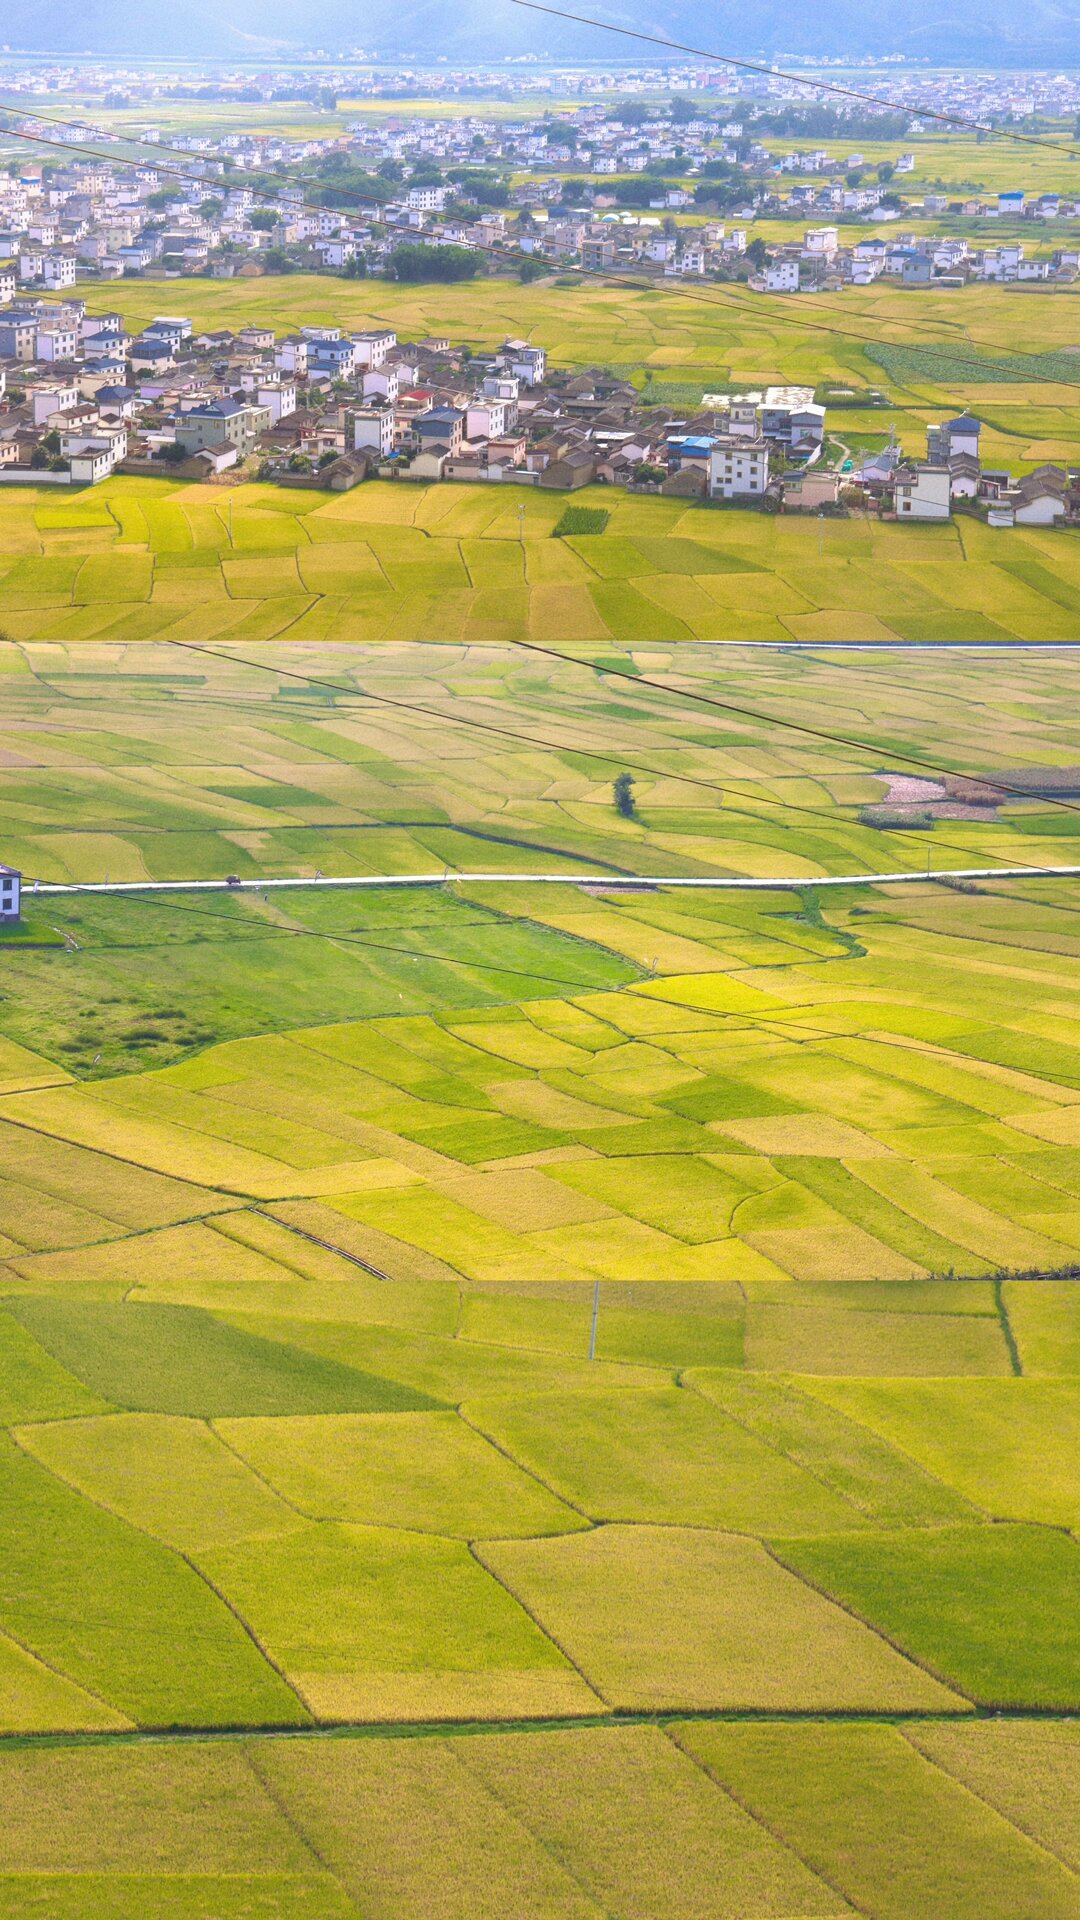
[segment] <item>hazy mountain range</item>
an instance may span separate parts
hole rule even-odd
[[[64,54],[283,57],[309,48],[331,55],[356,49],[423,61],[500,59],[530,53],[562,60],[599,58],[612,63],[648,57],[648,48],[593,29],[527,12],[504,0],[329,0],[317,6],[289,0],[175,0],[172,6],[149,8],[143,0],[85,0],[76,8],[51,0],[7,0],[0,25],[3,41],[11,50],[53,51]],[[1080,0],[1033,0],[1020,9],[1010,0],[858,0],[832,0],[797,9],[784,0],[763,0],[753,9],[725,0],[676,0],[660,8],[581,2],[582,10],[612,23],[687,41],[700,48],[750,58],[788,53],[825,56],[903,54],[940,63],[1059,67],[1077,64]]]

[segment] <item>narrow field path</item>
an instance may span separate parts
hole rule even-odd
[[[460,871],[451,868],[424,874],[382,874],[357,876],[195,880],[191,879],[119,882],[23,882],[23,902],[46,896],[224,892],[256,894],[285,889],[353,889],[383,887],[429,887],[455,883],[494,885],[552,885],[602,888],[607,891],[676,888],[771,891],[941,881],[1063,878],[1080,876],[1080,865],[1039,866],[1027,865],[822,875],[764,877],[699,877],[613,874],[609,872],[553,873]]]

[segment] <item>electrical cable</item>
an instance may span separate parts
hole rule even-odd
[[[824,334],[863,345],[891,345],[900,351],[910,350],[913,342],[884,336],[879,329],[868,335],[807,317],[805,303],[800,310],[803,317],[770,309],[765,315],[761,310],[763,302],[780,296],[759,295],[744,299],[725,286],[714,285],[698,294],[681,283],[674,287],[614,269],[593,269],[570,263],[565,270],[582,279],[622,285],[639,292],[661,292],[667,297],[680,299],[715,313],[751,314],[757,322]],[[139,170],[139,162],[103,153],[92,148],[23,133],[6,127],[1,131],[36,145],[55,147],[70,155],[73,151],[100,163]],[[934,346],[946,354],[954,366],[968,369],[985,380],[987,362],[965,358],[953,339],[932,336]],[[518,249],[502,247],[492,242],[470,243],[470,250],[520,266],[526,256]],[[333,209],[260,191],[260,198],[287,207],[291,214],[324,214]],[[157,173],[192,182],[212,191],[216,183],[203,175],[157,164]],[[407,245],[409,230],[366,212],[362,217],[367,225],[400,236]],[[1080,389],[1080,381],[1032,371],[1026,375],[1034,383]],[[913,324],[913,332],[927,334],[927,327]]]
[[[448,721],[523,741],[527,745],[541,745],[560,752],[573,751],[623,767],[628,755],[614,756],[543,739],[511,729],[457,715],[387,696],[361,692],[361,698],[354,703],[359,710],[368,701],[423,714],[444,723]],[[184,650],[204,654],[227,662],[231,661],[259,670],[298,680],[351,696],[356,690],[327,679],[255,660],[248,656],[223,653],[199,643],[174,640],[165,643]],[[744,718],[752,718],[767,725],[809,734],[832,743],[880,756],[881,749],[846,736],[829,734],[823,730],[810,728],[750,709],[728,703],[729,710]],[[727,790],[716,782],[650,767],[637,760],[638,769],[661,779],[669,779],[707,788],[724,798]],[[648,684],[675,698],[700,698],[708,704],[724,705],[707,695],[698,696],[690,690],[680,689],[614,668],[615,677],[625,677],[637,684]],[[764,796],[751,796],[760,805],[773,806],[822,818],[835,829],[846,827],[848,823],[822,811]],[[549,653],[563,664],[587,668],[602,675],[608,668],[557,651],[537,646],[536,651]],[[898,754],[893,756],[921,769],[957,778],[970,777]],[[888,832],[891,838],[914,838],[921,848],[929,844],[910,829],[888,829],[877,827],[873,831]],[[937,839],[936,844],[944,849],[982,857],[980,850]],[[1011,864],[1026,866],[1030,864],[1033,876],[1047,872],[1045,866],[1018,860]],[[1080,808],[1060,799],[1050,799],[1047,803],[1080,813]],[[1044,798],[1016,788],[1017,797],[1027,800]],[[739,798],[744,800],[750,797],[739,793]],[[749,814],[751,818],[761,819],[760,815]],[[736,807],[733,812],[748,812]]]
[[[889,100],[850,86],[814,79],[766,64],[704,49],[663,36],[614,24],[532,0],[511,0],[511,4],[520,8],[622,37],[689,54],[710,62],[802,86],[816,93],[825,93],[869,104],[886,111],[903,112],[922,119],[930,119],[998,138],[1003,138],[1064,153],[1073,158],[1080,158],[1080,147],[976,120],[972,117],[942,111],[924,103]]]

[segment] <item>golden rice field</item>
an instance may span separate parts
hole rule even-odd
[[[911,290],[885,284],[793,298],[750,294],[744,286],[663,284],[643,290],[620,279],[577,279],[563,274],[525,287],[510,276],[455,285],[409,285],[380,278],[365,282],[301,273],[225,283],[206,279],[109,283],[108,302],[135,329],[163,310],[189,315],[197,329],[271,325],[280,333],[318,321],[354,328],[387,324],[405,341],[437,334],[489,354],[507,337],[525,336],[545,345],[551,368],[616,367],[626,379],[675,383],[687,405],[703,390],[799,383],[880,389],[887,406],[831,406],[828,427],[843,442],[883,444],[893,426],[910,457],[924,458],[926,426],[970,407],[983,422],[983,463],[1021,473],[1047,460],[1076,465],[1080,391],[1075,370],[1075,295],[1070,285],[974,283],[963,289]],[[1025,223],[1022,238],[1031,257],[1053,244],[1052,223]],[[768,241],[790,241],[802,228],[773,222],[761,228]],[[882,348],[918,357],[882,363]],[[980,230],[970,234],[974,245],[992,238]]]
[[[3,650],[2,857],[28,876],[25,920],[0,944],[0,1915],[70,1920],[502,1919],[733,1920],[1068,1920],[1076,1912],[1080,1565],[1080,929],[1074,883],[1038,872],[1076,859],[1075,802],[1011,796],[977,816],[888,829],[859,816],[914,759],[970,775],[1080,763],[1073,654],[848,653],[546,635],[556,654],[444,632],[389,645],[219,634],[205,652],[135,631],[66,636],[19,607]],[[369,889],[34,896],[33,882],[306,876],[383,876]],[[758,891],[676,889],[657,880],[725,875],[771,881]],[[949,868],[1028,864],[1028,878],[948,882]],[[824,888],[823,875],[921,874],[913,883]],[[632,813],[613,804],[617,772],[632,774]]]
[[[514,487],[369,481],[345,496],[251,484],[234,489],[120,477],[69,499],[43,488],[9,490],[0,501],[1,635],[14,643],[101,644],[170,643],[343,645],[430,642],[477,646],[537,642],[602,650],[612,643],[664,647],[715,642],[1055,642],[1074,638],[1080,599],[1080,535],[1070,529],[991,529],[974,518],[913,527],[862,517],[834,521],[695,506],[595,487],[574,496],[611,512],[605,533],[552,538],[566,496]],[[1015,466],[1069,456],[1067,413],[1044,408],[1012,445],[1003,441],[983,451]]]

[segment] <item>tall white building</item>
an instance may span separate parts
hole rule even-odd
[[[710,454],[709,490],[711,497],[725,499],[763,497],[767,488],[769,473],[769,451],[766,442],[760,437],[754,440],[733,436],[722,436],[715,441]]]
[[[20,915],[21,873],[16,869],[0,864],[0,923],[8,923],[19,920]]]

